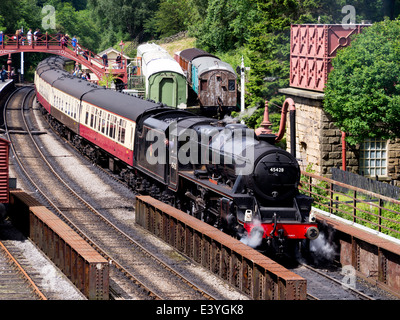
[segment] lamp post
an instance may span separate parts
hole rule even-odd
[[[121,43],[120,41],[119,45],[121,49],[121,56],[123,53],[123,51],[125,44],[121,39]]]
[[[121,63],[120,69],[124,69],[125,69],[126,64],[126,63],[127,62],[123,63],[123,51],[125,44],[121,39],[121,43],[120,41],[119,45],[121,49],[121,59],[120,63]],[[127,81],[127,77],[126,72],[125,70],[122,72],[124,72],[123,77],[123,82],[126,82]]]
[[[24,53],[22,50],[21,55],[21,67],[20,80],[22,84],[24,81]],[[22,26],[21,31],[23,34],[23,28]],[[21,37],[21,42],[22,40],[22,35]],[[22,43],[23,45],[23,42]]]

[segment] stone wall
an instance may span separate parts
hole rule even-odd
[[[395,180],[394,183],[395,185],[400,186],[400,140],[399,138],[394,140],[390,140],[388,144],[388,173],[389,177],[391,180]]]
[[[300,89],[289,88],[285,89],[281,89],[280,92],[293,99],[296,107],[296,156],[300,163],[302,170],[312,169],[317,175],[331,176],[330,168],[335,167],[342,168],[342,133],[334,124],[329,114],[325,113],[322,106],[323,94]],[[346,169],[354,173],[358,172],[357,148],[352,148],[346,145]],[[286,131],[287,143],[287,149],[290,150],[290,121],[288,121],[288,127]]]

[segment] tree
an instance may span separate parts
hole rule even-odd
[[[242,46],[247,40],[250,34],[249,30],[249,26],[257,20],[257,15],[256,6],[248,0],[209,0],[205,16],[202,20],[199,20],[191,30],[194,35],[198,40],[197,42],[198,46],[210,52],[221,51],[227,51]]]
[[[148,0],[144,1],[140,0],[88,0],[88,6],[96,18],[99,32],[104,34],[103,30],[104,26],[108,26],[112,23],[112,29],[118,34],[127,34],[132,38],[143,37],[145,21],[155,14],[158,8],[159,0]]]
[[[350,46],[340,50],[332,61],[333,70],[329,75],[325,91],[324,108],[332,117],[336,125],[343,131],[349,134],[347,141],[352,144],[360,143],[367,138],[377,138],[388,139],[400,136],[400,20],[385,20],[367,28],[353,40]]]

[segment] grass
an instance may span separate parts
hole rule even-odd
[[[162,47],[173,57],[175,52],[181,51],[185,49],[196,47],[195,42],[196,44],[196,40],[195,38],[191,38],[187,37],[189,38],[183,38],[183,39],[172,42],[161,44],[159,45]]]
[[[372,199],[357,193],[356,202],[355,222],[374,230],[379,230],[379,220],[381,217],[381,232],[396,238],[400,238],[400,206],[389,202],[383,202],[380,213],[378,199]],[[334,192],[333,195],[332,213],[347,220],[353,221],[354,217],[354,209],[353,205],[354,199],[352,192],[346,194]],[[320,184],[312,187],[314,202],[313,206],[325,211],[329,211],[329,191],[324,182],[320,182]],[[308,194],[304,190],[303,193]]]

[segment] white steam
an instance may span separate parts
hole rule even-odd
[[[227,123],[240,123],[245,117],[249,117],[259,108],[255,107],[250,108],[244,110],[244,111],[239,113],[236,118],[231,116],[225,115],[223,121]]]
[[[254,220],[254,226],[250,233],[244,236],[240,239],[241,242],[253,248],[260,246],[263,239],[263,235],[264,231],[259,220]]]
[[[326,240],[325,234],[321,233],[317,239],[311,241],[310,244],[310,250],[314,255],[317,259],[325,259],[329,261],[331,261],[335,258],[337,250],[337,246],[333,243],[327,239]]]

